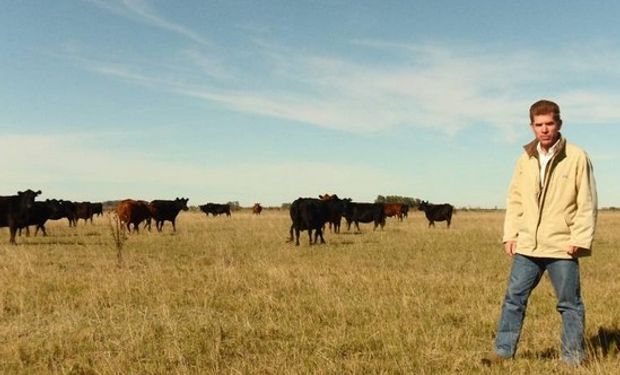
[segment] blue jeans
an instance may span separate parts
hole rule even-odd
[[[558,302],[556,307],[562,318],[561,353],[562,360],[572,364],[579,364],[585,357],[583,342],[585,319],[585,309],[580,296],[580,283],[579,264],[577,259],[557,259],[528,257],[518,254],[514,254],[510,278],[503,305],[495,342],[495,349],[497,354],[505,358],[512,358],[516,351],[529,296],[540,280],[545,270],[547,270],[553,286]]]

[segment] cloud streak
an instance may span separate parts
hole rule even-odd
[[[604,124],[620,122],[620,108],[616,104],[619,98],[608,85],[620,82],[620,71],[608,67],[620,65],[620,55],[613,53],[604,54],[605,62],[598,61],[593,65],[588,53],[576,57],[570,48],[554,50],[553,56],[533,50],[491,50],[480,47],[424,43],[419,44],[376,40],[354,40],[349,43],[359,51],[360,58],[306,51],[248,37],[255,49],[238,51],[211,46],[218,51],[217,58],[204,54],[201,48],[189,49],[179,46],[177,57],[183,69],[157,70],[130,63],[113,63],[100,59],[79,57],[82,66],[96,73],[149,87],[216,103],[233,111],[276,118],[354,133],[376,133],[402,126],[435,129],[440,132],[453,135],[472,126],[489,126],[508,140],[516,138],[517,130],[527,121],[527,106],[541,96],[556,99],[571,111],[572,120]],[[206,41],[182,25],[168,21],[143,0],[129,0],[104,3],[98,0],[88,0],[100,7],[180,35],[202,44]],[[586,74],[603,75],[598,82],[579,81]]]
[[[175,33],[201,45],[208,45],[209,41],[195,32],[177,23],[168,20],[159,14],[145,0],[114,0],[110,1],[100,0],[84,0],[100,8],[121,16],[150,25],[157,28]]]

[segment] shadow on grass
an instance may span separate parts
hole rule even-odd
[[[523,353],[522,358],[533,359],[540,359],[544,360],[555,359],[559,358],[559,353],[557,348],[548,348],[541,351],[527,351]]]
[[[34,242],[24,242],[24,245],[33,246],[39,246],[60,245],[69,245],[86,246],[90,244],[84,241],[58,240],[53,240],[49,239],[51,240],[46,240]],[[46,239],[49,238],[48,236]]]
[[[616,328],[611,328],[599,327],[598,333],[590,337],[587,342],[589,348],[591,348],[592,356],[605,358],[613,354],[618,355],[620,352],[620,329]]]

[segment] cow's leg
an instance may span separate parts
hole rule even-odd
[[[295,230],[295,241],[296,241],[295,245],[298,246],[299,246],[300,229],[296,227]]]
[[[176,232],[175,220],[170,221],[172,222],[173,232]]]
[[[451,222],[451,218],[450,216],[447,220],[447,227],[449,230]]]
[[[35,231],[35,237],[37,234],[37,232],[39,229],[40,228],[43,234],[43,236],[47,236],[46,230],[44,226],[44,224],[40,224],[39,227],[38,225]]]
[[[308,228],[309,242],[310,246],[311,245],[313,244],[312,237],[312,229],[310,228]]]
[[[26,231],[26,237],[29,237],[30,235],[29,226],[27,226],[25,227]],[[20,229],[20,236],[21,234],[21,227]]]
[[[318,231],[317,231],[321,241],[321,244],[325,244],[326,243],[323,236],[323,232],[324,231],[320,230]],[[316,234],[315,236],[315,244],[316,242]]]
[[[359,226],[359,222],[357,221],[354,222],[358,232],[361,232],[361,230]]]
[[[292,242],[293,240],[293,231],[294,225],[291,225],[289,232],[289,240],[286,242]]]
[[[15,237],[17,230],[17,226],[13,224],[10,224],[10,244],[16,245]]]

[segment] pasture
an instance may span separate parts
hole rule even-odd
[[[309,246],[305,231],[299,247],[286,242],[290,221],[287,211],[265,211],[259,216],[237,211],[232,217],[208,217],[198,212],[180,212],[175,234],[167,221],[162,233],[142,231],[128,236],[119,259],[109,216],[95,218],[94,226],[80,221],[77,228],[68,228],[66,220],[47,223],[48,237],[17,237],[18,246],[9,246],[7,228],[0,231],[0,373],[117,374],[212,374],[281,373],[356,374],[380,373],[425,374],[481,373],[546,374],[551,373],[612,374],[620,369],[620,290],[618,244],[620,240],[620,212],[601,211],[593,256],[581,262],[583,296],[587,313],[586,339],[593,362],[588,367],[575,370],[564,367],[558,359],[560,322],[551,285],[545,277],[532,295],[516,360],[491,369],[479,365],[480,356],[490,351],[510,264],[509,258],[503,255],[500,242],[503,212],[457,211],[449,231],[442,221],[430,230],[421,213],[413,210],[404,222],[388,218],[385,230],[373,232],[369,224],[363,225],[361,234],[346,231],[346,224],[338,236],[326,230],[326,245]]]

